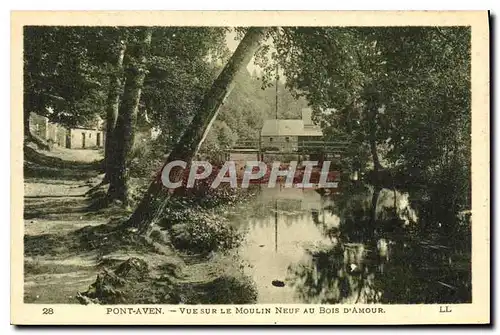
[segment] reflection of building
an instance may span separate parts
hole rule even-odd
[[[55,123],[49,122],[48,118],[34,113],[30,113],[30,127],[31,133],[44,140],[57,146],[75,149],[100,148],[104,146],[104,133],[100,130],[102,126],[102,122],[98,120],[96,123],[95,127],[67,128]]]
[[[264,150],[271,151],[294,152],[298,151],[299,143],[302,143],[310,141],[321,141],[323,134],[320,128],[313,124],[311,116],[312,116],[312,111],[309,107],[302,110],[302,119],[274,119],[265,121],[261,131],[261,148]]]

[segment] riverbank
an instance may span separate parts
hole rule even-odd
[[[179,241],[184,240],[177,234],[173,241],[168,230],[174,227],[177,231],[186,233],[188,224],[181,228],[178,222],[165,229],[158,229],[146,237],[119,228],[121,221],[131,213],[122,207],[113,205],[102,209],[92,208],[92,199],[86,196],[87,192],[99,183],[102,178],[97,169],[100,156],[98,152],[90,150],[71,151],[71,156],[63,149],[55,149],[48,156],[43,152],[31,151],[25,162],[25,260],[24,264],[25,280],[25,302],[30,303],[239,303],[252,302],[256,299],[252,281],[243,274],[243,264],[231,250],[207,252],[191,251],[189,245],[179,251]],[[197,214],[209,216],[209,211]],[[29,159],[32,155],[38,159]]]

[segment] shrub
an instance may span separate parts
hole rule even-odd
[[[129,171],[130,177],[143,178],[150,178],[154,176],[165,160],[166,150],[165,145],[160,141],[151,139],[145,133],[138,133],[131,153],[129,159]]]
[[[193,210],[188,216],[183,218],[182,223],[173,224],[171,228],[171,240],[174,246],[178,249],[196,253],[208,253],[214,251],[226,251],[237,247],[242,243],[243,236],[240,232],[229,224],[226,219],[210,214]]]

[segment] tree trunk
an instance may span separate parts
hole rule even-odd
[[[123,97],[119,107],[119,111],[112,142],[117,143],[113,149],[113,159],[110,165],[110,185],[108,191],[108,196],[110,200],[119,200],[126,204],[128,203],[128,179],[127,162],[134,143],[135,133],[135,126],[137,118],[137,112],[143,85],[146,74],[146,54],[151,44],[152,28],[146,28],[142,40],[142,44],[139,49],[138,64],[130,64],[125,73],[125,81]]]
[[[109,183],[112,170],[113,155],[114,149],[113,135],[115,130],[119,111],[119,105],[120,95],[122,88],[123,64],[124,54],[125,56],[126,45],[124,41],[120,38],[118,42],[119,44],[118,55],[115,66],[114,72],[111,77],[111,86],[108,94],[107,105],[106,129],[105,152],[105,176],[103,180],[103,184]]]
[[[206,137],[211,125],[215,120],[218,114],[219,108],[229,93],[236,76],[240,70],[244,69],[248,64],[260,45],[260,41],[269,28],[255,28],[250,28],[219,76],[214,82],[210,90],[205,94],[204,99],[198,112],[193,119],[181,138],[172,150],[165,163],[164,166],[170,162],[176,160],[182,160],[186,162],[188,166]],[[138,228],[140,233],[145,233],[155,223],[160,219],[168,198],[172,194],[163,187],[161,180],[161,169],[156,178],[150,185],[146,193],[133,214],[128,221],[126,225]],[[174,182],[180,180],[183,172],[182,169],[173,169],[170,178]]]
[[[397,197],[397,191],[395,187],[393,187],[393,191],[394,199],[393,204],[394,202],[394,217],[397,218],[398,218],[398,214]]]
[[[377,118],[379,103],[378,104],[379,97],[379,93],[375,85],[372,83],[367,85],[364,89],[363,95],[366,102],[366,106],[368,125],[369,129],[368,138],[370,149],[374,166],[375,177],[377,177],[378,172],[383,169],[380,162],[378,155],[377,148],[377,138],[376,134],[377,130]]]
[[[371,204],[370,213],[370,223],[372,226],[375,225],[377,218],[377,208],[378,200],[380,193],[381,189],[379,186],[375,185],[374,187],[374,191],[373,191]]]
[[[381,170],[383,169],[379,159],[377,150],[376,131],[377,126],[376,122],[377,108],[376,106],[372,106],[369,111],[370,115],[369,134],[369,139],[370,149],[374,165],[374,169],[375,173],[377,173]]]

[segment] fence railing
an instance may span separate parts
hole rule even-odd
[[[314,152],[318,152],[340,154],[346,150],[351,143],[344,141],[300,140],[297,142],[289,142],[285,140],[278,139],[270,143],[262,143],[258,140],[245,140],[236,142],[229,151],[232,152],[261,152],[263,153],[270,152],[289,151],[301,153]]]

